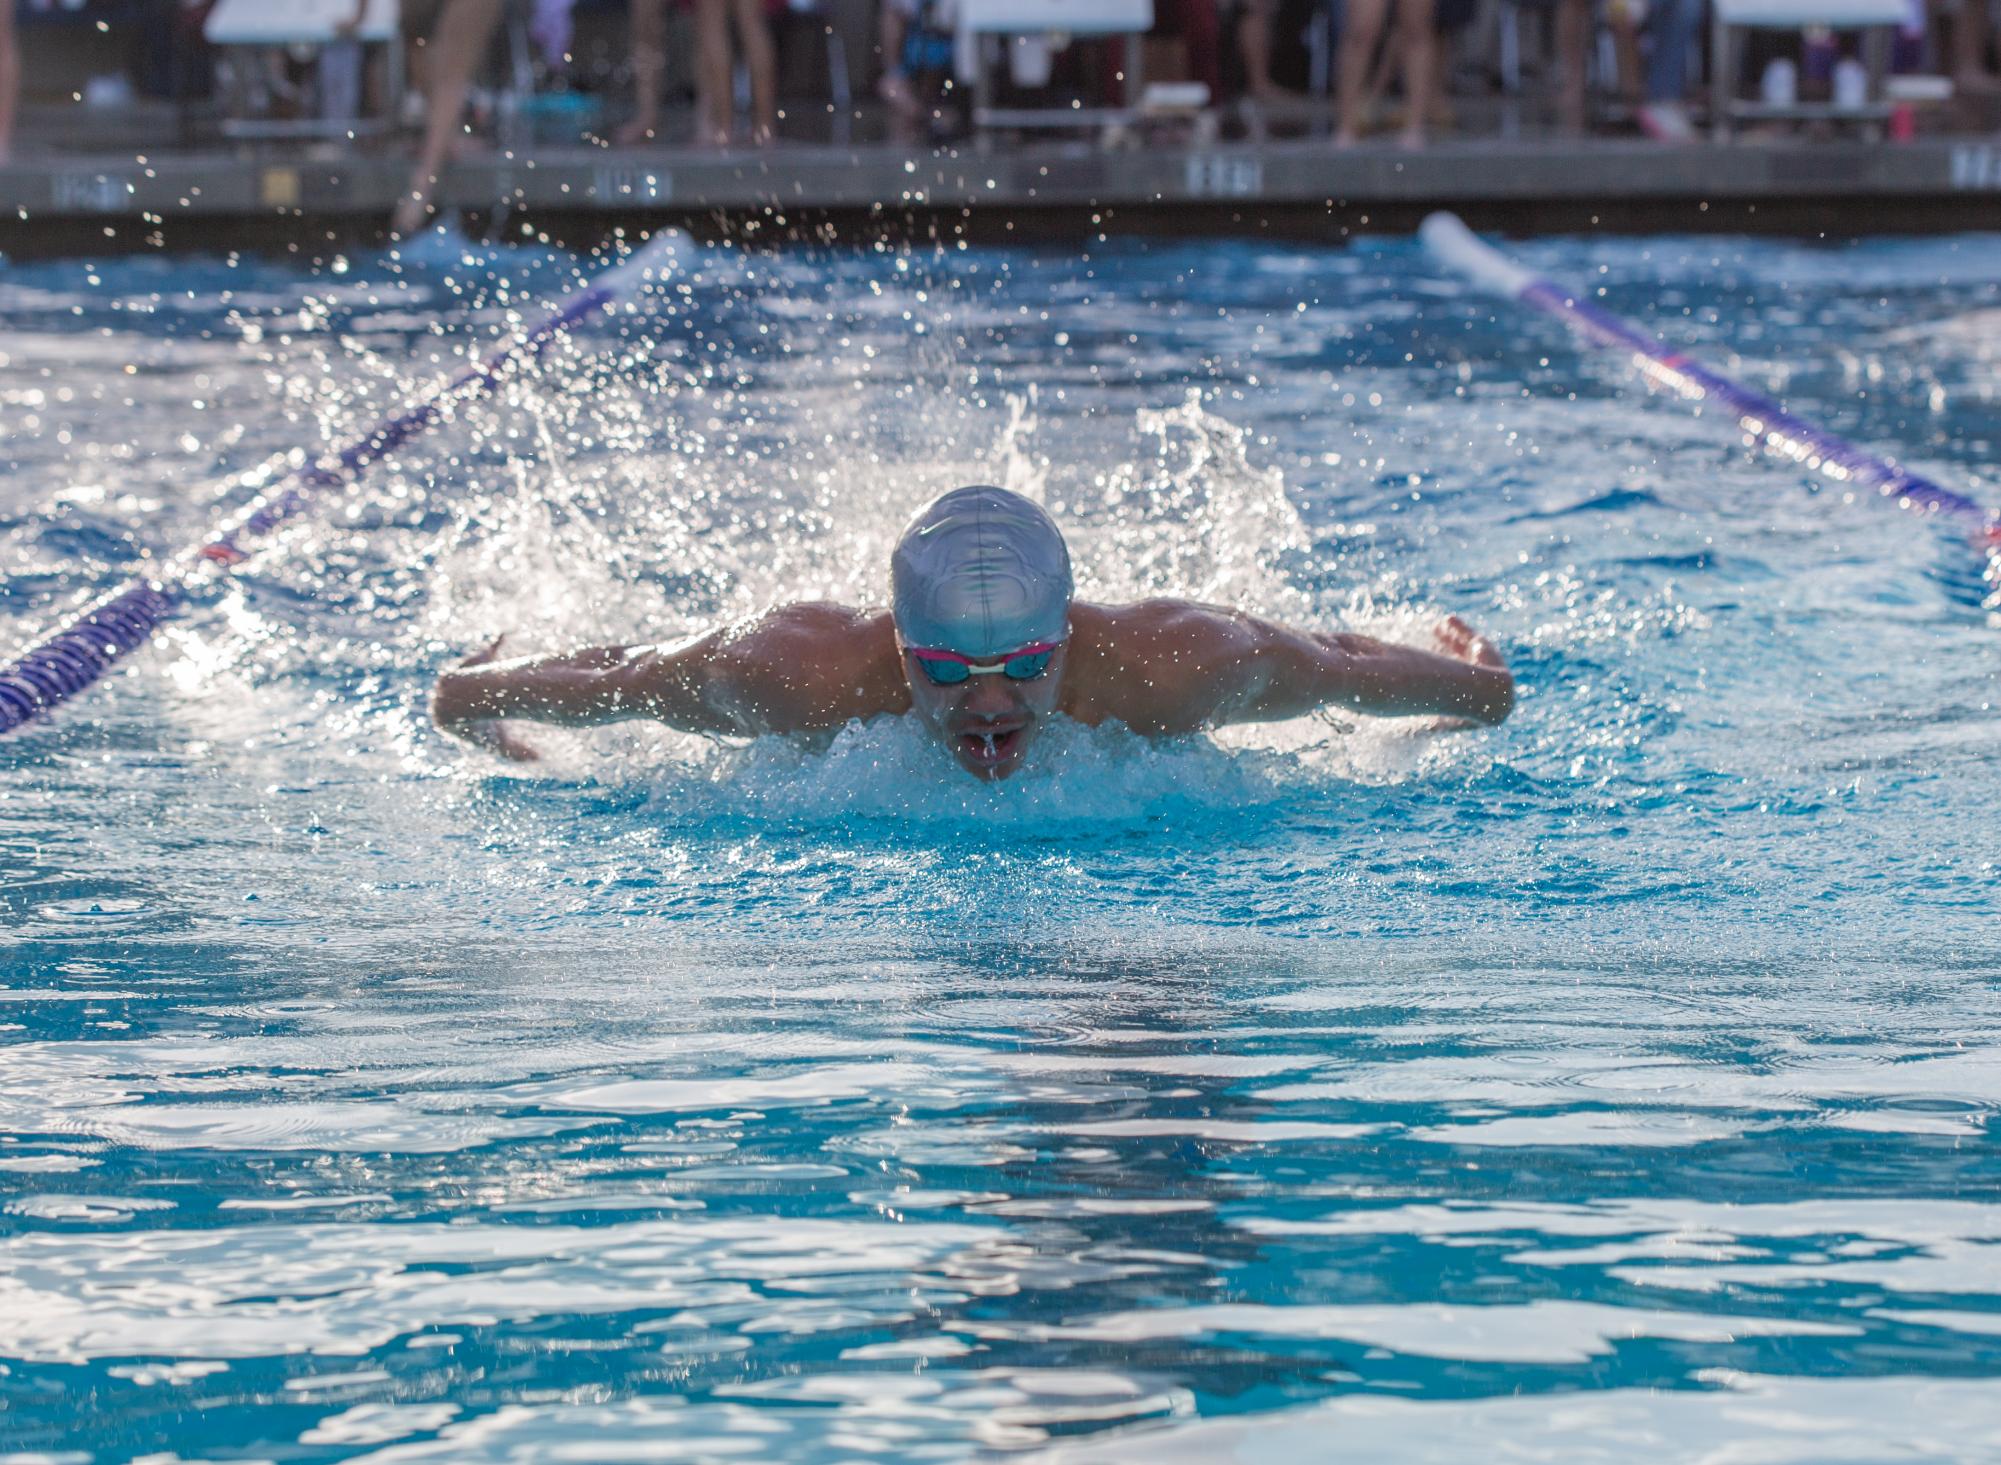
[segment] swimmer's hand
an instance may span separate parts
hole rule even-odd
[[[536,762],[540,756],[536,749],[518,737],[499,718],[468,715],[465,700],[459,693],[464,678],[456,680],[449,671],[439,682],[432,699],[433,719],[441,729],[451,735],[517,762]],[[461,672],[495,661],[508,633],[502,633],[485,647],[459,661],[453,671]]]
[[[1500,673],[1506,681],[1505,703],[1496,721],[1503,719],[1512,708],[1514,697],[1513,680],[1502,655],[1491,641],[1476,631],[1460,617],[1448,616],[1433,628],[1433,640],[1442,654],[1472,666]],[[1479,727],[1481,722],[1469,717],[1441,717],[1426,726],[1429,731],[1459,731]]]
[[[1506,671],[1506,662],[1494,644],[1458,616],[1448,616],[1434,628],[1434,639],[1444,653],[1472,665]]]

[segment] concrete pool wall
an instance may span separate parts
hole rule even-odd
[[[1107,150],[1080,143],[914,153],[898,146],[794,146],[729,152],[565,146],[504,153],[450,165],[439,187],[443,206],[485,233],[579,238],[615,227],[678,224],[709,234],[787,235],[834,231],[943,232],[986,238],[1087,237],[1101,232],[1262,233],[1313,239],[1410,229],[1429,210],[1451,207],[1477,226],[1515,230],[1762,231],[1853,235],[2001,228],[2001,139],[1927,139],[1903,144],[1786,141],[1730,146],[1529,138],[1441,143],[1419,153],[1378,145],[1338,151],[1317,140]],[[308,246],[376,240],[408,175],[406,159],[386,153],[332,156],[223,151],[56,155],[0,169],[0,251],[15,253]]]

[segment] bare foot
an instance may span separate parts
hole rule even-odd
[[[1421,151],[1427,146],[1427,136],[1425,128],[1420,124],[1414,124],[1404,128],[1398,135],[1398,146],[1405,151]]]
[[[1360,140],[1358,132],[1353,127],[1343,126],[1335,132],[1331,144],[1336,148],[1344,149],[1356,146]]]
[[[1644,104],[1635,109],[1635,118],[1644,133],[1655,141],[1668,144],[1692,143],[1697,140],[1696,131],[1684,107],[1678,102],[1664,101]]]
[[[410,238],[427,225],[434,210],[428,190],[412,190],[403,195],[393,215],[390,227],[391,234],[400,238]]]
[[[658,120],[656,116],[640,115],[629,120],[616,130],[613,136],[614,143],[620,146],[633,146],[658,140]]]

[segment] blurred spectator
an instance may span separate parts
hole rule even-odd
[[[1454,123],[1448,84],[1450,42],[1472,23],[1478,12],[1478,0],[1435,0],[1433,27],[1436,43],[1433,47],[1433,74],[1429,97],[1430,113],[1422,118],[1426,127],[1450,128]],[[1388,92],[1405,45],[1401,32],[1403,21],[1400,16],[1392,25],[1392,36],[1378,58],[1369,89],[1366,115],[1373,115]]]
[[[955,41],[949,0],[881,0],[877,32],[883,67],[877,85],[878,96],[889,108],[892,140],[899,142],[946,142],[964,131],[963,111],[952,103]]]
[[[1222,95],[1221,25],[1216,0],[1155,0],[1153,26],[1144,36],[1142,57],[1145,82],[1200,82],[1207,86],[1212,103]],[[1100,84],[1106,99],[1135,106],[1140,100],[1125,83],[1126,50],[1122,41],[1104,46],[1100,54]]]
[[[1587,122],[1587,77],[1593,25],[1593,0],[1554,0],[1555,57],[1559,82],[1557,124],[1562,132],[1575,135],[1585,131]]]
[[[1642,131],[1659,142],[1693,142],[1697,135],[1686,108],[1689,59],[1703,20],[1704,0],[1650,0],[1646,17],[1651,43],[1646,86],[1647,99],[1635,114]]]
[[[1681,104],[1686,83],[1687,56],[1704,0],[1553,0],[1558,90],[1557,119],[1560,130],[1577,136],[1590,128],[1589,72],[1600,23],[1611,37],[1616,74],[1610,81],[1641,128],[1662,140],[1685,140],[1694,134]],[[1642,28],[1651,22],[1657,32],[1652,68],[1643,73],[1639,42]]]
[[[444,0],[434,31],[425,50],[425,94],[427,104],[423,138],[417,162],[392,220],[392,233],[406,237],[416,232],[434,211],[433,196],[441,170],[464,134],[463,117],[473,74],[484,58],[505,0]]]
[[[1688,61],[1696,32],[1701,23],[1704,0],[1600,0],[1599,17],[1612,38],[1617,90],[1643,132],[1661,142],[1686,142],[1696,137],[1685,107]],[[1587,77],[1589,58],[1595,44],[1593,0],[1560,0],[1558,19],[1559,58],[1564,78],[1558,119],[1565,130],[1579,134],[1588,128]],[[1643,69],[1639,43],[1643,29],[1650,33],[1653,54]]]
[[[666,68],[666,33],[665,0],[629,0],[629,30],[635,101],[633,116],[616,131],[614,142],[624,145],[656,140],[660,134],[659,117],[661,87]]]
[[[551,71],[558,72],[568,64],[575,31],[573,12],[578,0],[531,0],[527,28],[529,37]]]
[[[13,0],[0,0],[0,166],[11,160],[12,136],[19,98],[20,64]]]
[[[1274,83],[1271,70],[1271,44],[1275,17],[1273,0],[1235,0],[1235,36],[1238,53],[1242,65],[1245,92],[1253,101],[1273,101],[1281,95],[1281,89]]]
[[[1988,0],[1943,0],[1938,7],[1949,28],[1948,66],[1956,90],[1964,94],[1991,94],[2001,89],[2001,81],[1990,68],[1989,49],[1993,34]]]
[[[364,36],[369,18],[370,0],[339,0],[334,6],[316,10],[270,6],[267,0],[223,0],[202,9],[202,46],[213,47],[226,128],[236,124],[246,129],[233,135],[249,136],[271,124],[299,124],[302,135],[317,120],[328,137],[354,126],[361,117],[369,67]],[[185,43],[169,27],[139,33],[167,46]],[[172,61],[167,62],[162,77],[170,93],[176,85]]]
[[[358,37],[366,17],[369,0],[353,0],[352,12],[335,25],[335,40],[319,48],[317,63],[319,116],[329,121],[352,121],[360,116],[365,63],[364,47]]]
[[[1334,145],[1351,146],[1360,140],[1367,122],[1370,62],[1387,20],[1391,0],[1347,0],[1338,56],[1338,93],[1339,121]],[[1391,43],[1393,53],[1400,53],[1407,115],[1398,140],[1407,148],[1423,147],[1438,74],[1434,0],[1397,0],[1398,33]]]
[[[1646,18],[1647,0],[1603,0],[1602,8],[1593,0],[1559,0],[1556,20],[1558,60],[1562,76],[1558,122],[1563,131],[1575,135],[1584,133],[1589,127],[1588,76],[1591,56],[1596,44],[1595,23],[1601,19],[1613,38],[1617,89],[1636,112],[1640,103],[1638,48],[1638,26]]]
[[[1220,22],[1216,0],[1156,0],[1156,24],[1146,41],[1146,79],[1164,81],[1198,81],[1208,85],[1211,101],[1220,100],[1223,91]]]
[[[1271,37],[1267,63],[1272,80],[1282,91],[1303,94],[1313,89],[1317,79],[1328,85],[1333,84],[1331,71],[1323,78],[1316,78],[1315,47],[1311,39],[1317,29],[1324,36],[1328,30],[1326,12],[1334,10],[1341,0],[1264,0],[1272,12]]]
[[[700,145],[729,147],[734,123],[734,62],[730,40],[732,22],[749,76],[751,109],[751,142],[757,146],[770,146],[776,135],[776,52],[766,10],[770,0],[693,0],[697,46],[696,141]],[[776,0],[776,8],[782,8],[785,0]]]

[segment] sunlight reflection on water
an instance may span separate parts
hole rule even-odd
[[[456,422],[187,616],[90,699],[7,745],[0,845],[0,1449],[312,1459],[945,1459],[1046,1448],[1053,1459],[1408,1458],[1704,1458],[1737,1442],[1775,1460],[2000,1458],[2001,1026],[1992,922],[2001,836],[1975,797],[1993,778],[1994,637],[1962,544],[1743,456],[1732,437],[1383,243],[1337,252],[1249,245],[713,258],[684,295]],[[911,506],[962,477],[1037,491],[1072,528],[1086,594],[1184,593],[1406,637],[1449,608],[1495,630],[1524,681],[1517,718],[1477,737],[1313,720],[1155,746],[1117,730],[1058,729],[1024,775],[997,789],[961,779],[906,725],[849,727],[825,749],[712,743],[639,727],[543,735],[545,765],[501,769],[429,729],[422,697],[438,666],[508,629],[521,647],[673,636],[793,593],[879,599],[884,549]],[[206,529],[221,476],[356,425],[561,281],[567,261],[479,249],[328,274],[245,260],[18,265],[3,282],[0,608],[25,627]],[[1608,304],[1702,343],[1759,342],[1740,370],[1991,499],[1993,238],[1832,248],[1712,239],[1528,244],[1535,267],[1607,284]]]

